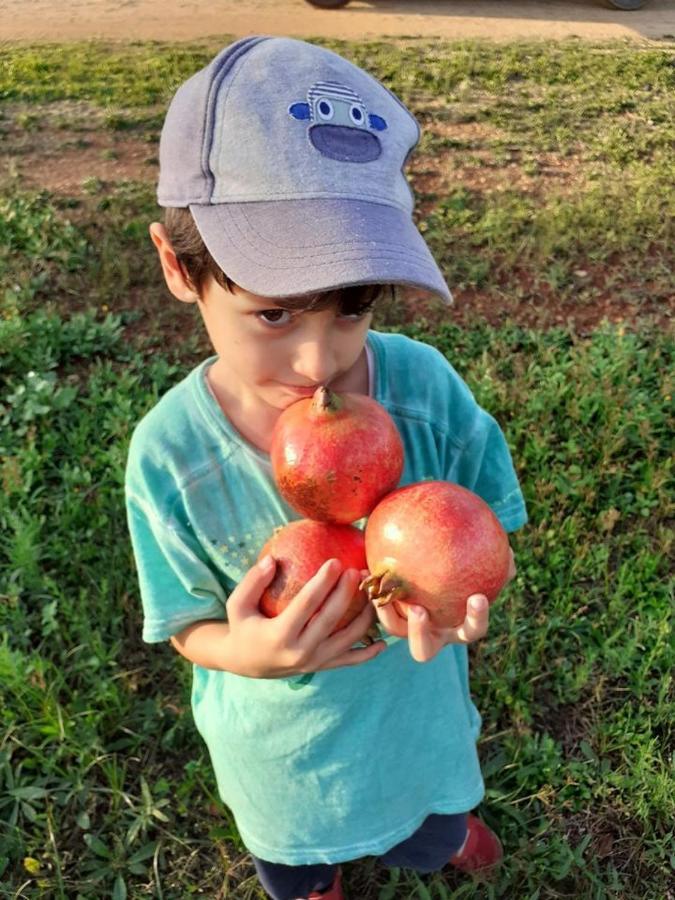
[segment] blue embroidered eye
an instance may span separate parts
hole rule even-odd
[[[334,114],[334,109],[332,103],[325,99],[321,99],[317,105],[317,110],[320,117],[325,120],[329,120],[333,118]]]
[[[350,113],[350,117],[354,123],[358,125],[362,125],[364,121],[364,114],[362,110],[359,106],[351,105],[349,113]]]

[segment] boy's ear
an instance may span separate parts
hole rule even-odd
[[[167,287],[176,299],[186,303],[194,303],[199,301],[199,296],[189,281],[187,274],[176,256],[167,232],[163,224],[155,222],[150,225],[149,230],[150,236],[157,250]]]

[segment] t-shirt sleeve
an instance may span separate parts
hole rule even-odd
[[[445,358],[438,354],[436,360],[442,360],[442,371],[436,371],[440,380],[436,385],[437,396],[444,398],[443,413],[438,416],[444,427],[444,477],[473,491],[488,503],[506,531],[515,531],[527,522],[526,506],[505,435],[495,418],[478,404],[469,387]]]
[[[453,471],[448,475],[451,479],[473,491],[488,503],[506,531],[515,531],[528,521],[525,503],[505,436],[495,419],[484,410],[477,406],[475,411],[473,428],[462,451],[457,453],[453,462]]]
[[[127,518],[138,575],[144,617],[142,639],[148,642],[164,641],[194,622],[205,619],[225,619],[226,590],[202,554],[198,543],[191,535],[188,529],[174,519],[169,523],[164,522],[158,514],[144,504],[127,495]]]

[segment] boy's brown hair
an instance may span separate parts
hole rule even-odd
[[[184,267],[193,288],[201,296],[205,284],[210,276],[224,289],[231,291],[235,284],[214,260],[203,241],[189,209],[185,208],[165,208],[164,224],[178,261]],[[306,296],[272,299],[273,305],[289,310],[322,310],[336,303],[342,315],[358,315],[369,311],[380,297],[387,291],[394,293],[394,286],[378,284],[352,286]]]

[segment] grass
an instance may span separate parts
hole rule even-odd
[[[429,131],[411,179],[422,208],[420,221],[459,296],[498,310],[499,316],[410,315],[402,306],[381,310],[379,325],[419,337],[442,349],[505,428],[526,493],[532,523],[515,539],[519,576],[495,609],[489,638],[473,649],[473,695],[485,718],[480,750],[488,791],[482,812],[506,842],[508,861],[493,881],[476,884],[447,871],[424,879],[365,860],[345,867],[348,894],[361,900],[485,897],[668,899],[675,856],[673,784],[672,593],[672,332],[652,313],[672,305],[672,193],[663,189],[673,165],[672,56],[668,49],[594,48],[577,43],[493,48],[480,43],[429,47],[415,43],[338,47],[371,68],[407,99]],[[123,476],[127,444],[135,422],[208,351],[195,317],[165,299],[146,235],[155,214],[152,177],[101,185],[85,170],[78,194],[31,189],[10,172],[0,202],[0,555],[0,896],[9,898],[190,897],[263,898],[232,820],[216,796],[214,778],[189,714],[189,670],[168,646],[147,648],[140,640],[140,608],[123,510]],[[22,135],[56,119],[67,141],[80,127],[94,135],[134,135],[152,148],[170,89],[211,56],[211,46],[119,45],[107,58],[100,44],[60,48],[3,47],[0,93],[6,102],[0,128],[19,159]],[[562,327],[530,328],[530,313],[563,307],[570,321]],[[626,315],[618,324],[585,317],[607,295]],[[573,165],[575,182],[560,186],[547,172],[551,153]],[[447,187],[447,173],[484,174],[488,188],[476,180]],[[525,167],[530,173],[522,185],[513,180]]]

